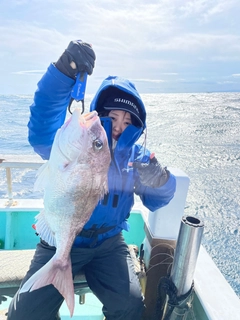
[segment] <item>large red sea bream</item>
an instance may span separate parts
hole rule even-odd
[[[56,252],[52,259],[29,279],[27,281],[20,290],[20,294],[27,291],[32,291],[50,284],[53,284],[65,299],[72,317],[74,306],[74,292],[70,256],[70,251],[75,238],[89,219],[94,209],[98,202],[108,190],[107,175],[108,169],[110,162],[110,154],[106,135],[96,111],[94,111],[85,115],[81,115],[80,110],[76,109],[69,120],[60,128],[56,134],[52,148],[50,158],[39,170],[37,179],[35,185],[35,189],[44,189],[44,209],[36,218],[36,230],[40,237],[50,245],[57,247]]]

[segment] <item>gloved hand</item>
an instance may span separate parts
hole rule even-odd
[[[128,164],[133,166],[132,167],[137,169],[139,174],[140,180],[143,185],[155,188],[160,187],[166,183],[169,177],[170,172],[168,171],[166,167],[164,168],[163,169],[157,160],[154,153],[153,152],[150,156],[150,161],[149,163],[145,163],[137,162],[130,163]]]
[[[90,75],[92,74],[95,62],[96,57],[91,45],[80,40],[76,40],[70,42],[67,48],[54,65],[63,73],[71,78],[75,79],[78,73],[86,72]]]

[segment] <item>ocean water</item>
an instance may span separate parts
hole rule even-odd
[[[147,112],[147,123],[146,144],[147,148],[154,152],[160,163],[165,166],[181,168],[190,178],[190,185],[184,214],[195,215],[204,221],[205,227],[202,243],[236,293],[240,296],[240,188],[240,93],[204,93],[186,94],[143,94],[142,96]],[[29,116],[29,106],[32,102],[32,96],[20,95],[0,95],[0,154],[16,154],[33,155],[34,153],[27,140],[27,124]],[[33,185],[35,178],[35,172],[31,170],[13,170],[13,196],[17,198],[36,197],[33,193]],[[0,169],[0,198],[6,197],[6,189],[5,172]],[[92,97],[87,95],[85,104],[87,110]]]

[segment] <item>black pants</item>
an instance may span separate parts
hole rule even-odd
[[[126,244],[121,234],[119,234],[109,239],[108,239],[99,246],[95,248],[73,248],[71,252],[71,256],[73,276],[77,274],[79,270],[84,269],[86,278],[89,286],[93,292],[103,304],[103,312],[107,320],[140,320],[144,306],[138,279],[134,271],[134,267]],[[9,307],[8,316],[7,320],[53,320],[57,319],[57,313],[63,301],[63,297],[52,284],[31,292],[26,292],[14,297]],[[23,284],[33,274],[49,261],[55,253],[55,248],[49,246],[39,242],[37,246],[36,251],[29,270],[24,279]]]

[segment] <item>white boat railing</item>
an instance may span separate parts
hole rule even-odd
[[[33,155],[0,155],[0,169],[5,169],[6,176],[7,190],[7,194],[9,203],[13,202],[12,183],[12,174],[11,170],[14,169],[30,169],[37,170],[45,161],[40,158],[40,157]]]

